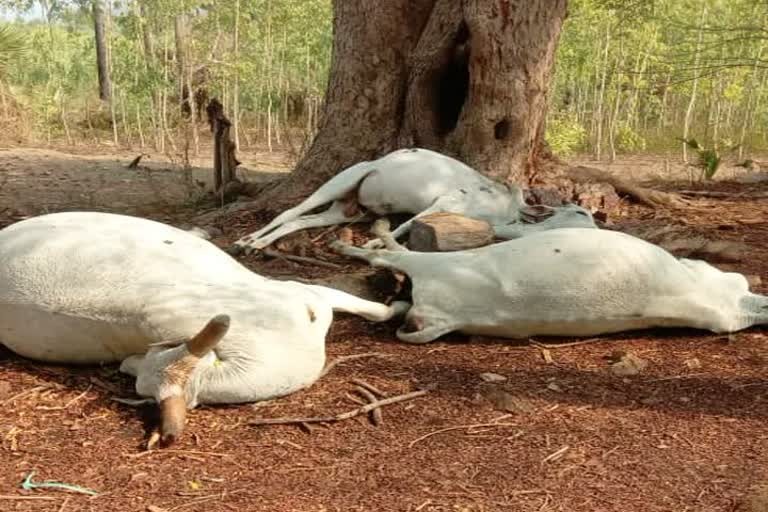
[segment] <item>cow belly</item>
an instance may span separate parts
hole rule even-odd
[[[491,325],[469,325],[460,329],[464,334],[517,339],[535,336],[593,336],[656,327],[694,327],[708,329],[708,325],[692,325],[691,320],[686,318],[663,317],[625,316],[573,320],[551,321],[516,321]]]
[[[129,355],[146,352],[148,344],[155,340],[150,340],[136,327],[107,321],[62,314],[28,306],[6,305],[0,306],[0,343],[19,355],[44,362],[83,364],[105,363],[120,361]]]

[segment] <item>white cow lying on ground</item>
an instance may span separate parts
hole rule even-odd
[[[463,163],[447,156],[425,149],[403,149],[392,152],[377,160],[362,162],[346,169],[331,179],[298,206],[285,211],[261,229],[236,241],[235,247],[248,250],[258,250],[291,233],[304,229],[365,220],[358,212],[359,205],[373,214],[411,213],[418,217],[437,212],[450,212],[489,222],[499,238],[512,239],[534,232],[561,227],[596,227],[590,211],[575,205],[554,208],[544,206],[528,207],[524,201],[522,190],[517,187],[509,188],[484,176]],[[407,233],[413,218],[398,227],[393,234],[396,239]],[[329,203],[332,205],[326,211],[316,214],[306,215],[309,211]],[[373,240],[367,247],[377,247],[379,243]]]
[[[187,409],[202,403],[231,403],[257,401],[289,394],[312,384],[320,376],[325,360],[325,337],[335,310],[353,313],[381,322],[404,310],[402,303],[389,306],[367,301],[333,289],[287,281],[275,281],[255,274],[210,243],[190,233],[150,220],[104,213],[76,212],[46,215],[19,222],[0,231],[0,343],[20,355],[42,361],[61,363],[96,363],[122,361],[121,370],[135,376],[137,394],[155,399],[161,406],[161,438],[168,443],[181,434]]]
[[[354,247],[339,240],[332,246],[342,254],[363,259],[373,265],[397,270],[408,275],[412,282],[413,304],[396,336],[405,342],[426,343],[452,331],[497,337],[522,338],[538,335],[569,336],[586,336],[653,327],[692,327],[721,333],[736,331],[757,324],[768,323],[768,297],[749,293],[747,279],[740,274],[723,272],[702,261],[676,258],[661,248],[620,232],[576,228],[545,231],[514,240],[466,251],[442,253],[421,253],[403,250],[380,224],[378,233],[389,249],[375,250]]]

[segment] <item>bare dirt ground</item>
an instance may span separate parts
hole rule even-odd
[[[653,330],[604,337],[586,344],[543,349],[531,343],[453,335],[425,346],[404,345],[394,339],[395,324],[371,324],[360,319],[340,315],[328,336],[328,358],[375,351],[384,355],[342,363],[312,388],[261,406],[202,407],[192,412],[185,437],[171,449],[142,453],[140,444],[153,420],[151,410],[131,408],[111,401],[112,396],[133,397],[132,382],[113,367],[78,368],[43,365],[0,351],[0,511],[426,511],[699,512],[744,510],[753,487],[768,483],[768,332],[758,327],[728,337],[686,330]],[[193,213],[176,172],[157,170],[153,182],[123,167],[132,157],[69,156],[47,150],[0,150],[0,179],[9,178],[0,191],[1,225],[40,212],[84,208],[135,213],[179,223]],[[742,262],[726,267],[768,279],[768,199],[746,201],[739,193],[766,191],[766,185],[721,181],[701,186],[669,178],[663,184],[666,189],[703,188],[734,193],[726,199],[700,199],[687,211],[652,210],[628,205],[620,222],[681,223],[715,238],[744,241],[754,249]],[[260,417],[334,414],[357,406],[347,396],[357,377],[392,395],[426,387],[432,390],[425,397],[383,408],[383,424],[376,428],[364,417],[306,431],[294,426],[252,427],[248,422]],[[250,257],[244,263],[267,275],[325,276],[332,270]],[[638,376],[620,377],[610,372],[607,357],[616,349],[630,351],[650,363]],[[95,497],[52,489],[21,490],[22,480],[34,470],[34,482],[50,480],[83,486],[99,492]],[[223,246],[266,220],[253,213],[234,216],[218,243]],[[479,376],[488,371],[505,377],[505,383],[486,383]],[[329,255],[346,270],[360,266]],[[570,339],[539,339],[545,343],[564,343]]]

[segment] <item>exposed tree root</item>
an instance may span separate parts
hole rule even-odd
[[[675,208],[684,208],[690,205],[690,201],[683,198],[675,194],[654,190],[634,184],[622,178],[602,170],[585,166],[570,167],[566,172],[568,177],[578,183],[596,183],[600,182],[607,183],[614,187],[617,192],[629,196],[638,202],[652,208],[663,206]]]
[[[679,226],[667,225],[662,227],[643,224],[630,225],[619,225],[614,228],[620,231],[638,237],[663,248],[678,257],[698,258],[713,262],[740,262],[749,251],[749,246],[743,243],[725,240],[711,240],[685,226]]]
[[[681,190],[678,194],[711,198],[732,199],[764,199],[768,198],[768,193],[735,193],[714,191]]]

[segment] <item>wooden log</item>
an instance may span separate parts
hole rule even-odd
[[[440,212],[421,217],[414,221],[411,228],[409,242],[409,249],[421,252],[439,252],[456,251],[488,245],[494,241],[494,231],[488,222],[473,219],[456,214]]]

